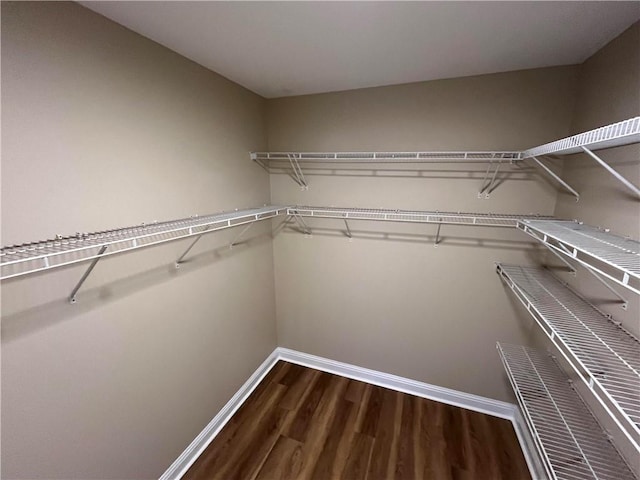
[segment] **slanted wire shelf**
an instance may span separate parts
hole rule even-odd
[[[2,280],[116,254],[180,239],[199,235],[254,222],[286,214],[288,207],[266,206],[261,208],[256,208],[149,224],[65,237],[5,247],[0,250],[0,271]]]
[[[615,323],[543,268],[502,265],[498,263],[497,268],[501,277],[516,295],[559,351],[577,373],[589,389],[640,454],[640,342],[630,333]]]
[[[302,217],[331,218],[350,220],[363,220],[420,223],[447,224],[504,227],[516,227],[517,223],[526,218],[534,218],[549,219],[554,217],[531,214],[527,215],[513,214],[473,213],[403,210],[329,207],[301,206],[288,207],[288,215],[297,215]]]
[[[595,271],[634,292],[640,294],[640,242],[614,235],[596,228],[575,222],[558,220],[548,220],[526,219],[518,223],[518,228],[559,253],[575,260],[582,265]]]
[[[497,347],[509,379],[548,475],[552,480],[635,480],[635,475],[612,443],[580,396],[572,387],[569,381],[557,364],[547,353],[523,347],[498,343]]]
[[[292,160],[302,163],[378,163],[382,164],[403,163],[446,163],[450,162],[465,163],[514,162],[521,160],[521,152],[511,151],[475,151],[453,152],[436,152],[431,151],[427,152],[251,152],[251,159],[264,165],[288,163]]]
[[[629,119],[602,127],[576,135],[523,151],[521,155],[523,159],[539,156],[548,155],[565,155],[583,152],[582,147],[592,150],[596,150],[626,145],[640,142],[640,116]]]

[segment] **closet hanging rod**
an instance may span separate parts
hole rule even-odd
[[[171,221],[147,224],[93,233],[87,233],[11,246],[3,247],[0,251],[0,279],[3,280],[63,266],[97,259],[116,254],[180,239],[199,235],[267,219],[286,214],[287,206],[266,206],[265,207],[201,216],[197,216]]]

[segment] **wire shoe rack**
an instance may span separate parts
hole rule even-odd
[[[543,268],[514,266],[498,264],[498,273],[515,294],[594,395],[625,433],[640,453],[640,341],[611,320]]]
[[[636,478],[627,464],[611,442],[602,428],[577,392],[573,389],[569,381],[557,364],[547,353],[519,346],[498,343],[497,347],[505,369],[529,428],[534,434],[535,443],[549,478],[555,480],[632,480]]]

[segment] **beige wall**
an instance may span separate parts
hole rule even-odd
[[[581,65],[579,72],[579,86],[575,113],[572,124],[572,132],[577,133],[640,115],[640,23],[637,23]],[[579,202],[569,195],[559,194],[555,214],[560,217],[580,220],[587,224],[610,229],[612,233],[636,239],[640,239],[640,203],[627,188],[587,155],[572,155],[563,161],[563,178],[581,194]],[[628,328],[640,336],[640,309],[639,296],[620,288],[620,292],[630,300],[630,307],[626,312],[608,301],[616,299],[586,272],[582,269],[575,279],[567,275],[567,280],[575,285],[606,311],[625,323]],[[636,185],[640,185],[640,144],[595,152],[599,156],[625,177]]]
[[[272,250],[268,223],[252,229],[249,244],[229,250],[227,244],[237,230],[206,236],[193,251],[192,260],[177,271],[171,265],[189,243],[183,241],[101,261],[81,291],[76,306],[65,301],[87,264],[2,283],[2,477],[8,479],[157,478],[191,441],[276,346]],[[70,3],[2,3],[2,245],[74,233],[260,205],[269,202],[269,180],[262,170],[248,160],[248,151],[266,148],[262,98],[160,46],[80,6]]]
[[[503,400],[513,400],[494,345],[498,341],[529,344],[530,319],[519,310],[495,273],[494,262],[520,263],[536,261],[529,238],[514,230],[442,226],[443,244],[433,248],[434,225],[410,227],[351,222],[356,237],[350,243],[341,232],[345,226],[337,221],[308,222],[315,233],[310,237],[286,231],[274,240],[279,345],[455,389]],[[267,121],[270,150],[303,151],[521,149],[568,135],[574,103],[575,67],[561,67],[327,94],[268,100]],[[509,175],[487,200],[476,197],[486,166],[455,168],[451,165],[432,165],[410,179],[390,171],[326,172],[322,175],[308,175],[309,191],[302,191],[285,175],[271,175],[272,202],[277,203],[455,211],[552,214],[556,198],[556,189],[530,169],[506,168],[500,173]],[[394,231],[392,239],[383,235]]]
[[[577,133],[640,115],[640,23],[637,23],[580,66],[576,108],[572,124],[572,132]],[[622,184],[586,155],[575,155],[564,159],[563,178],[580,193],[579,203],[565,194],[559,194],[555,215],[565,218],[577,219],[588,224],[610,229],[612,233],[638,240],[640,236],[640,204]],[[618,300],[583,269],[579,268],[576,276],[564,275],[563,279],[573,286],[601,309],[634,333],[640,336],[640,296],[623,288],[616,288],[630,303],[626,311],[612,301]],[[595,152],[635,185],[640,185],[640,144]],[[636,450],[624,441],[616,428],[594,403],[590,402],[616,440],[617,444],[640,476],[640,459]],[[585,398],[589,400],[591,395],[585,394]],[[582,388],[581,382],[575,384]]]

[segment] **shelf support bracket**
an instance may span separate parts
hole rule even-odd
[[[579,193],[569,185],[553,171],[543,163],[536,157],[532,156],[531,158],[551,176],[567,190],[576,197],[576,202],[579,201]]]
[[[576,270],[571,263],[566,260],[562,255],[554,250],[551,246],[544,242],[542,242],[542,245],[544,245],[550,253],[551,253],[569,269],[569,273],[575,276],[576,274]]]
[[[286,155],[288,158],[291,165],[294,176],[294,180],[300,185],[302,189],[307,189],[308,185],[305,178],[302,170],[299,164],[298,159],[294,153]]]
[[[484,198],[489,198],[490,194],[493,190],[493,187],[495,183],[497,176],[499,170],[502,162],[498,161],[494,170],[493,175],[488,183],[487,182],[493,163],[491,160],[486,172],[482,183],[481,188],[478,193],[478,198],[482,198],[484,192]]]
[[[296,222],[299,226],[303,232],[303,233],[307,235],[311,235],[311,231],[300,215],[296,213],[293,213],[292,215]]]
[[[251,228],[256,222],[254,221],[245,226],[242,230],[234,239],[231,243],[230,242],[229,248],[233,248],[234,246],[238,244],[239,241],[246,232],[251,229]]]
[[[597,280],[604,286],[619,299],[621,303],[621,308],[626,311],[628,307],[628,300],[619,293],[597,272],[593,270],[585,265],[586,270],[591,273],[593,277]]]
[[[76,295],[79,290],[90,274],[106,250],[108,246],[104,244],[100,249],[96,258],[94,258],[83,275],[82,276],[79,281],[73,289],[68,299],[71,304],[76,304]]]
[[[435,240],[434,241],[434,247],[437,247],[441,241],[440,236],[440,234],[442,223],[438,223]]]
[[[586,153],[597,162],[611,174],[633,192],[636,197],[640,197],[640,189],[605,162],[599,157],[586,147],[582,146],[583,153]]]
[[[582,264],[589,273],[620,300],[622,309],[627,310],[628,306],[628,300],[619,293],[596,271],[585,264]],[[562,262],[570,269],[570,273],[575,276],[577,272],[575,268],[559,253],[557,252],[555,248],[543,241],[542,244]],[[573,258],[571,252],[569,251],[561,244],[562,249],[564,250],[569,257]]]
[[[352,233],[350,229],[349,225],[346,218],[345,217],[344,221],[346,229],[346,234],[349,239],[351,239],[353,238]]]
[[[209,228],[208,225],[192,242],[183,253],[176,261],[175,264],[175,268],[179,268],[181,263],[183,263],[184,258],[201,238],[206,232]]]
[[[272,238],[276,236],[278,232],[286,227],[287,223],[291,220],[292,216],[293,215],[287,214],[283,220],[272,230]]]

